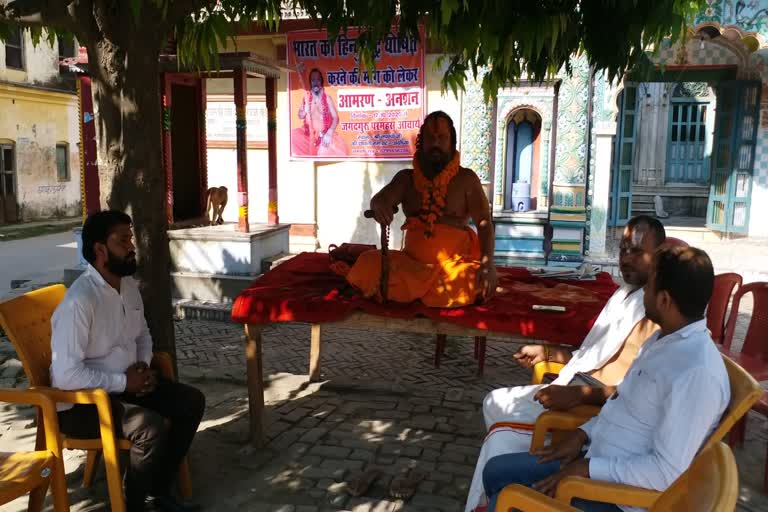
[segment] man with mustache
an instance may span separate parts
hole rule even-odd
[[[619,266],[623,283],[608,302],[579,348],[572,352],[566,349],[541,345],[525,345],[513,356],[519,364],[529,368],[542,361],[561,363],[565,365],[552,385],[541,384],[496,389],[487,395],[483,404],[483,413],[488,431],[480,453],[466,502],[465,512],[470,512],[485,502],[482,478],[484,467],[491,458],[507,453],[521,452],[530,448],[531,429],[539,414],[547,410],[567,410],[579,405],[602,405],[622,380],[644,342],[658,329],[658,325],[645,316],[643,288],[648,280],[654,253],[666,240],[665,228],[656,218],[638,215],[627,223],[620,243],[619,254]]]
[[[174,512],[197,510],[196,506],[178,501],[171,495],[171,485],[180,463],[187,452],[204,413],[205,399],[202,393],[193,387],[164,379],[149,368],[153,355],[152,340],[144,315],[144,309],[137,282],[132,276],[137,268],[131,218],[127,214],[116,211],[103,211],[91,215],[84,224],[82,232],[83,256],[89,263],[88,268],[72,285],[52,317],[52,351],[51,386],[67,390],[102,388],[110,394],[112,413],[117,434],[131,441],[130,460],[124,480],[127,511],[145,511],[148,494],[155,509]],[[62,433],[75,438],[99,438],[99,419],[94,405],[59,404],[59,422]]]
[[[506,485],[514,483],[530,486],[537,491],[553,496],[560,481],[565,477],[574,476],[650,489],[663,492],[685,471],[706,440],[716,428],[729,402],[731,392],[726,368],[706,326],[705,311],[714,287],[714,274],[710,257],[700,249],[678,246],[658,248],[646,285],[643,299],[646,317],[661,327],[643,345],[626,375],[597,415],[559,442],[532,453],[525,451],[500,455],[489,460],[483,472],[483,485],[490,499],[488,510],[493,512],[499,494]],[[571,505],[576,509],[588,512],[640,512],[644,509],[574,498]]]
[[[390,251],[387,299],[399,302],[420,301],[429,307],[460,307],[490,298],[495,290],[497,278],[493,261],[494,235],[488,201],[478,177],[472,170],[460,167],[455,128],[451,119],[446,113],[439,111],[427,115],[418,136],[412,168],[399,171],[389,184],[371,199],[370,206],[376,220],[386,230],[394,219],[393,208],[400,205],[407,218],[402,228],[405,232],[403,251]],[[352,268],[334,268],[367,297],[380,297],[381,254],[377,249],[362,254]],[[477,228],[477,232],[469,227],[470,218]]]

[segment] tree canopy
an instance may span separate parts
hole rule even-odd
[[[644,51],[664,38],[681,36],[696,13],[705,7],[704,0],[382,0],[181,0],[15,0],[8,2],[0,19],[0,40],[6,35],[11,22],[31,27],[34,37],[39,38],[45,26],[60,34],[76,34],[81,41],[90,27],[99,29],[100,12],[120,9],[117,4],[128,4],[134,20],[125,20],[126,26],[147,24],[176,38],[180,57],[185,61],[209,67],[222,44],[254,21],[270,29],[278,29],[283,12],[300,11],[327,27],[330,34],[339,34],[352,25],[362,27],[357,44],[363,61],[373,66],[372,51],[377,43],[395,24],[404,35],[418,36],[418,23],[425,23],[427,38],[444,52],[449,61],[442,85],[456,91],[470,74],[476,76],[479,68],[489,69],[483,76],[483,87],[487,96],[493,96],[499,87],[525,78],[543,82],[564,67],[568,70],[571,56],[582,51],[596,70],[604,70],[611,79],[622,74],[641,59]]]
[[[495,95],[499,87],[525,79],[544,82],[564,67],[568,71],[573,53],[584,52],[595,70],[604,70],[611,78],[619,76],[640,60],[646,48],[668,36],[681,36],[697,11],[705,7],[703,0],[255,0],[0,0],[0,39],[6,39],[17,26],[29,28],[36,43],[44,36],[52,43],[56,36],[74,37],[87,49],[95,110],[101,207],[126,211],[133,216],[142,291],[147,319],[157,349],[175,352],[171,302],[171,261],[167,232],[166,199],[162,149],[157,137],[162,131],[158,56],[171,37],[176,40],[180,61],[204,67],[215,66],[214,58],[227,39],[257,26],[276,31],[285,12],[301,11],[335,36],[352,26],[361,27],[357,42],[362,61],[371,68],[376,44],[396,26],[401,35],[418,37],[418,26],[424,23],[429,47],[436,48],[450,61],[441,83],[454,92],[481,68],[486,70],[481,81],[487,98]]]

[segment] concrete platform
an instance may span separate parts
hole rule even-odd
[[[284,253],[289,253],[289,225],[270,226],[265,224],[252,225],[250,233],[237,232],[235,224],[225,224],[220,226],[210,226],[168,231],[170,250],[174,271],[228,275],[255,276],[262,273],[262,260]]]
[[[257,276],[251,275],[233,275],[183,271],[171,272],[172,297],[176,298],[221,303],[232,303],[242,290],[246,288]]]

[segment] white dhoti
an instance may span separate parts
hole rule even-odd
[[[487,431],[496,423],[509,422],[515,423],[534,424],[538,416],[545,411],[541,404],[533,400],[535,393],[548,385],[528,385],[496,389],[487,394],[483,402],[483,414]]]
[[[488,431],[494,424],[511,423],[531,425],[531,431],[524,430],[508,425],[499,425],[487,435],[481,450],[469,493],[466,508],[468,512],[485,501],[482,474],[487,461],[496,456],[509,453],[529,452],[533,426],[538,416],[546,410],[533,399],[534,394],[547,385],[528,385],[497,389],[489,393],[483,401],[483,415]],[[558,377],[551,384],[567,386],[578,372],[589,372],[603,367],[622,347],[635,326],[645,315],[643,290],[624,285],[616,291],[606,305],[578,350],[574,351],[570,360],[561,370]]]
[[[539,403],[533,400],[534,393],[547,385],[529,385],[495,389],[486,396],[483,403],[483,413],[487,430],[496,424],[511,423],[530,425],[532,429],[537,417],[545,410]],[[487,461],[496,456],[509,453],[529,452],[532,435],[532,430],[520,430],[507,425],[498,425],[486,436],[480,452],[468,495],[465,511],[470,512],[479,505],[487,503],[484,491],[482,477],[484,468]]]
[[[533,431],[524,431],[506,427],[498,427],[488,434],[482,446],[470,487],[464,512],[470,512],[479,505],[487,505],[487,499],[483,485],[483,471],[486,464],[491,458],[503,454],[525,452],[529,451]]]

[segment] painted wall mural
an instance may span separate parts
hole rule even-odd
[[[768,4],[763,0],[707,0],[707,8],[696,17],[696,23],[709,22],[714,22],[723,25],[736,25],[749,32],[756,32],[762,34],[768,34]]]
[[[478,73],[477,80],[467,80],[462,105],[461,138],[461,165],[475,171],[483,182],[490,182],[492,126],[492,104],[485,102],[481,85],[485,70],[481,69]]]
[[[585,182],[586,146],[585,132],[587,125],[587,100],[589,84],[589,66],[585,56],[572,59],[573,76],[564,78],[559,90],[557,137],[554,184],[570,185]]]

